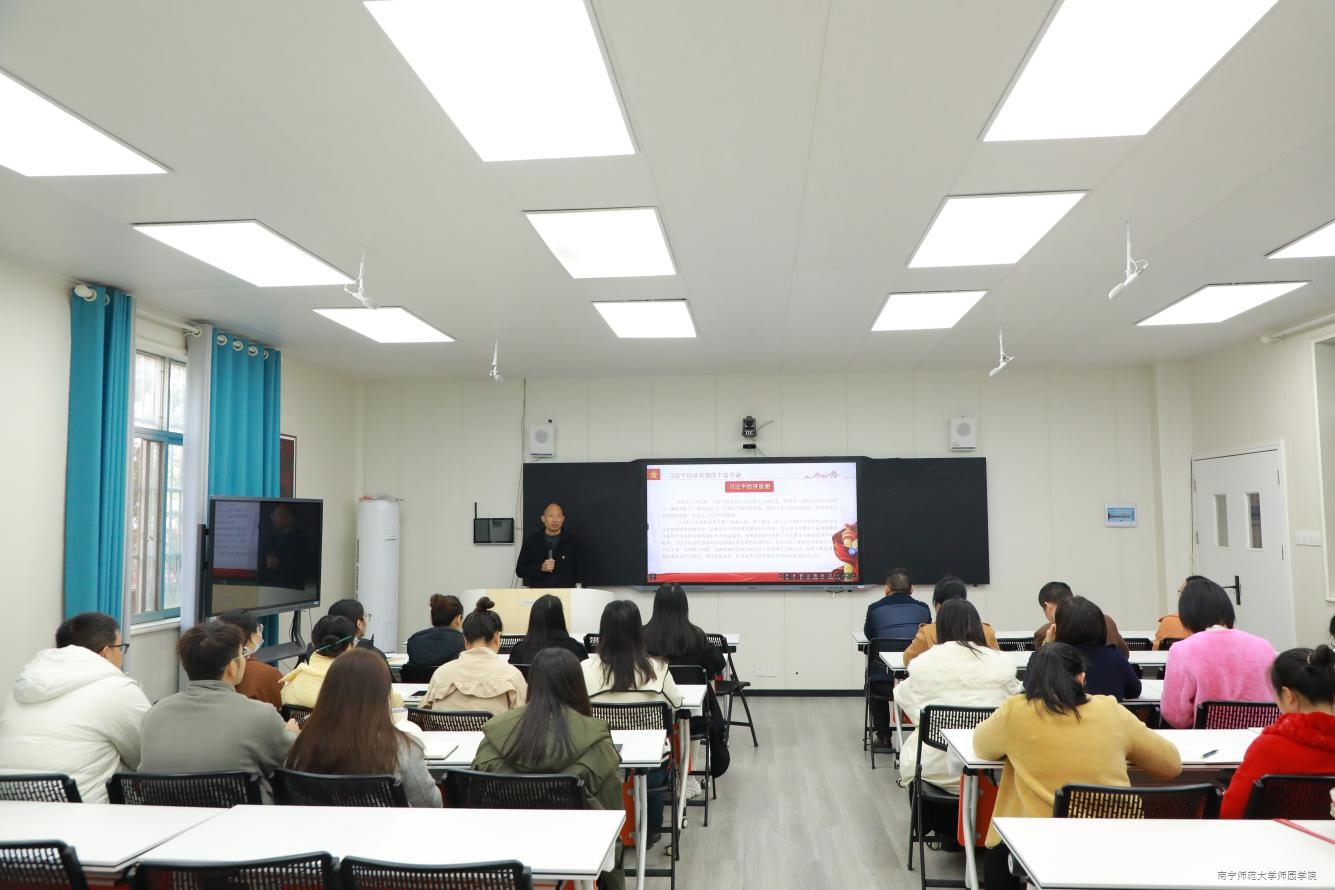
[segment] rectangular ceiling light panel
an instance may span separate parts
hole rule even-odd
[[[138,224],[133,227],[143,233],[223,271],[261,287],[340,285],[352,283],[348,276],[256,221],[244,221]]]
[[[1314,258],[1335,256],[1335,220],[1324,226],[1269,254],[1268,257],[1274,259]]]
[[[316,313],[379,343],[452,343],[455,339],[437,329],[401,307],[380,307],[375,309],[359,308],[314,309]]]
[[[656,208],[647,208],[538,212],[527,212],[527,217],[547,246],[573,278],[613,278],[675,275],[675,270]]]
[[[872,327],[872,331],[901,331],[946,329],[954,327],[963,316],[985,295],[986,291],[967,291],[963,292],[893,293],[889,295],[881,312]]]
[[[1219,323],[1302,287],[1309,282],[1273,282],[1248,284],[1207,285],[1156,314],[1138,323],[1139,326],[1156,326]]]
[[[70,176],[152,174],[165,173],[165,169],[0,71],[0,164],[24,176]]]
[[[1015,264],[1064,217],[1084,197],[1084,192],[1049,193],[948,197],[908,265],[913,268]]]
[[[1040,140],[1142,135],[1149,132],[1252,28],[1275,4],[1276,0],[1064,0],[984,137],[985,141]]]
[[[369,11],[483,162],[624,155],[635,152],[585,0],[366,0]]]
[[[695,338],[696,332],[685,300],[665,300],[661,301],[598,302],[593,305],[619,338],[636,339],[659,338]]]

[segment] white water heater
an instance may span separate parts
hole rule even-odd
[[[400,508],[398,499],[386,496],[371,497],[363,496],[358,503],[356,528],[355,595],[367,612],[372,614],[366,634],[376,640],[376,646],[383,651],[396,651],[400,645],[397,627],[399,568]]]

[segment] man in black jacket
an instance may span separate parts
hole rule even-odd
[[[527,587],[548,588],[572,588],[580,581],[577,543],[571,534],[563,530],[565,518],[563,510],[559,504],[552,503],[547,505],[541,517],[543,529],[526,537],[517,560],[515,572]]]

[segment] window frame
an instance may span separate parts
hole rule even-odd
[[[158,475],[154,483],[159,494],[157,525],[159,532],[157,587],[153,598],[159,605],[163,605],[168,551],[165,545],[168,502],[168,477],[171,460],[171,446],[182,448],[181,456],[184,461],[184,432],[140,426],[136,423],[133,428],[133,438],[162,444],[162,451]],[[162,426],[169,427],[171,422],[170,380],[173,366],[178,366],[188,375],[187,363],[182,357],[137,345],[134,356],[145,355],[162,361],[162,385],[163,389]],[[179,602],[176,606],[149,611],[129,613],[131,627],[180,617],[181,610]],[[131,566],[127,559],[126,577],[128,598]],[[129,503],[126,508],[132,512],[134,492],[127,492]],[[190,595],[182,586],[181,596]],[[127,551],[130,531],[127,527]]]

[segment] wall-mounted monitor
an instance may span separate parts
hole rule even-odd
[[[473,544],[514,544],[514,518],[482,518],[474,517],[473,522]]]
[[[210,499],[201,611],[208,618],[232,609],[244,608],[259,616],[318,606],[320,601],[323,501],[309,499],[222,497]]]

